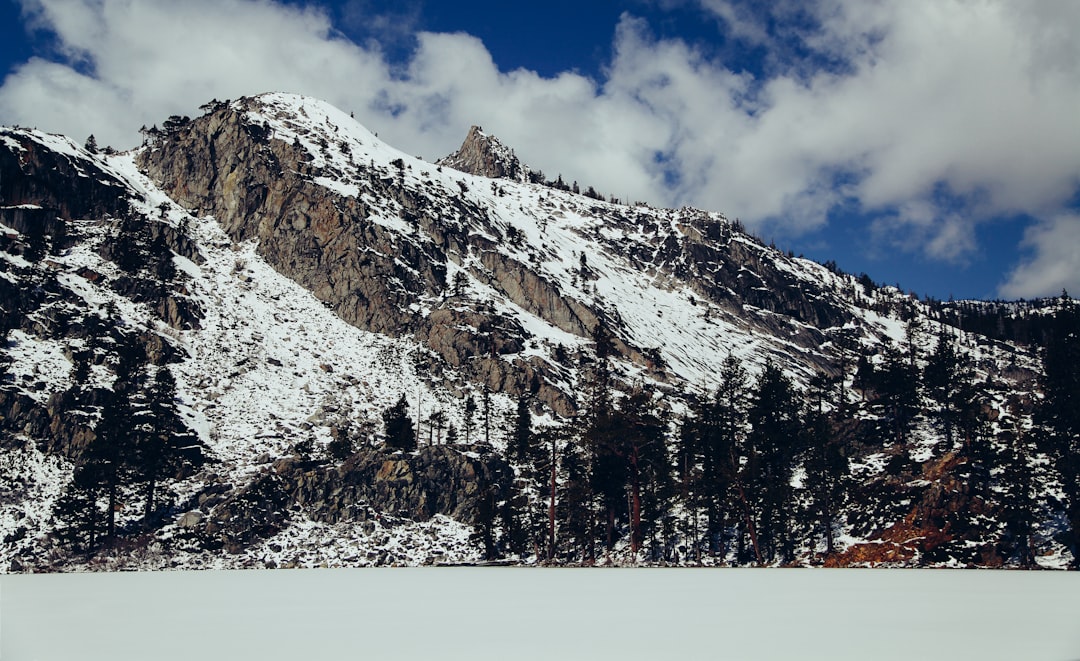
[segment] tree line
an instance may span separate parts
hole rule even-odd
[[[532,429],[529,394],[522,395],[507,427],[507,456],[517,472],[513,497],[490,506],[482,535],[488,557],[533,557],[541,561],[588,564],[608,561],[616,554],[646,561],[730,563],[764,565],[825,561],[837,551],[837,537],[846,529],[864,536],[905,518],[941,536],[940,544],[928,545],[922,562],[984,563],[988,550],[1005,564],[1034,567],[1039,526],[1044,527],[1077,558],[1080,541],[1080,315],[1071,299],[1062,299],[1043,353],[1042,400],[1031,401],[978,374],[970,356],[959,348],[956,329],[940,324],[932,350],[924,354],[914,336],[928,331],[911,322],[908,341],[878,350],[879,358],[848,342],[836,374],[819,374],[801,388],[775,362],[766,362],[755,377],[735,355],[725,358],[714,390],[706,395],[680,397],[690,402],[688,410],[676,414],[656,388],[643,383],[627,392],[616,392],[610,366],[610,342],[598,330],[595,355],[589,363],[585,412],[565,426]],[[948,467],[947,479],[932,474],[925,452],[928,439],[933,442],[933,457]],[[865,457],[876,454],[886,459],[877,477],[869,477]],[[913,490],[925,478],[942,480],[949,488]],[[1064,498],[1041,486],[1060,484]],[[1057,517],[1068,522],[1063,527],[1050,524]]]

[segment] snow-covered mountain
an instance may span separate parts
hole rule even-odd
[[[492,555],[500,524],[492,511],[514,499],[526,472],[519,456],[506,461],[520,402],[531,412],[531,429],[569,454],[574,428],[589,416],[598,362],[609,364],[616,403],[643,391],[663,421],[673,458],[681,423],[721,385],[725,366],[734,358],[754,377],[773,365],[802,393],[832,376],[843,400],[824,409],[853,407],[852,429],[868,426],[870,398],[853,368],[857,355],[881,366],[890,348],[908,347],[913,365],[927,361],[948,318],[945,309],[766,246],[719,213],[615,203],[535,174],[494,138],[473,127],[460,151],[433,165],[395,150],[340,110],[316,100],[285,93],[209,104],[198,119],[175,117],[147,131],[144,146],[122,154],[24,128],[0,129],[0,300],[5,314],[7,379],[0,387],[3,439],[0,568],[343,565],[477,562]],[[142,512],[137,488],[123,492],[115,508],[122,541],[88,559],[67,549],[58,538],[57,504],[96,438],[131,347],[146,358],[145,379],[166,368],[176,379],[175,405],[202,458],[173,473],[153,517]],[[917,417],[908,441],[894,445],[850,441],[850,476],[888,504],[850,503],[836,524],[839,563],[966,564],[971,559],[924,554],[916,541],[931,525],[914,514],[930,492],[944,508],[967,459],[926,416]],[[1018,429],[1030,428],[1040,364],[1034,349],[949,328],[987,390],[985,409],[997,444],[1005,417]],[[671,500],[666,552],[627,555],[625,530],[617,561],[686,562],[688,505]],[[385,415],[403,396],[421,448],[405,453],[384,448]],[[1039,565],[1062,566],[1071,556],[1055,538],[1063,523],[1045,514],[1037,526]],[[1061,490],[1044,457],[1030,459],[1044,492]],[[962,543],[981,550],[1000,527],[996,522]],[[536,549],[499,554],[519,563],[543,559]],[[348,436],[351,451],[334,458],[333,441]],[[816,563],[820,549],[804,546],[798,562]],[[803,489],[806,475],[797,468],[792,485]],[[1012,562],[1000,553],[982,564]],[[535,485],[524,499],[544,500]]]

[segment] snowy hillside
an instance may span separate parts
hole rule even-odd
[[[387,146],[347,114],[318,100],[281,93],[208,104],[203,118],[171,118],[134,153],[106,153],[35,131],[3,128],[0,271],[5,318],[4,448],[0,497],[0,567],[13,569],[461,563],[499,558],[537,563],[559,527],[569,540],[574,513],[556,526],[556,496],[544,491],[544,449],[515,450],[544,437],[559,457],[551,481],[561,508],[571,507],[573,453],[595,453],[583,426],[596,414],[599,366],[609,365],[615,411],[627,411],[637,392],[662,421],[665,472],[684,477],[632,493],[656,519],[649,555],[637,549],[641,514],[610,511],[620,562],[686,562],[697,543],[698,510],[680,440],[737,361],[759,382],[775,365],[798,397],[807,397],[821,379],[832,379],[829,394],[817,407],[844,434],[846,475],[881,499],[880,509],[860,512],[853,486],[830,528],[829,553],[848,552],[846,564],[969,564],[952,550],[936,560],[907,541],[930,524],[907,512],[975,460],[935,421],[929,385],[893,444],[888,409],[866,375],[890,369],[889,352],[906,350],[912,370],[926,370],[947,335],[979,384],[987,453],[1007,452],[1006,439],[1031,428],[1039,361],[1031,348],[945,328],[939,308],[765,246],[719,213],[618,204],[532,180],[510,151],[478,131],[470,134],[474,162],[492,144],[508,178],[484,177],[416,159]],[[137,474],[121,490],[115,521],[125,542],[92,557],[68,551],[59,538],[61,497],[100,444],[110,398],[167,370],[175,379],[174,409],[200,457],[167,475],[168,493],[154,512],[143,512]],[[1046,494],[1033,534],[1042,566],[1064,566],[1072,555],[1056,537],[1068,525],[1051,510],[1069,497],[1042,451],[1027,460]],[[810,445],[791,458],[792,505],[810,512],[816,497]],[[419,451],[394,453],[388,413],[403,396]],[[996,522],[949,541],[982,552],[1003,529]],[[1010,491],[999,468],[989,467],[983,507]],[[798,544],[798,562],[815,563],[825,548],[806,541]],[[131,350],[147,359],[131,377],[122,375]],[[649,504],[681,480],[684,495]],[[77,540],[101,513],[89,519],[69,526]],[[706,562],[737,562],[734,545],[724,552]],[[747,533],[733,522],[720,537]],[[731,467],[739,476],[752,465],[745,460]],[[867,551],[886,544],[893,556]]]

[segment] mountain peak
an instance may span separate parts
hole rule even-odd
[[[520,162],[515,155],[513,150],[507,147],[495,136],[485,133],[480,126],[473,125],[458,151],[439,160],[436,164],[450,167],[466,173],[493,178],[503,178],[518,181],[526,181],[529,168]]]

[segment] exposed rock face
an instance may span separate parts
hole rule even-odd
[[[470,129],[465,140],[458,151],[437,161],[438,165],[446,166],[470,174],[492,178],[503,178],[518,181],[527,181],[529,169],[518,160],[512,150],[501,143],[495,136],[484,133],[480,127],[474,125]]]
[[[492,516],[494,504],[506,498],[510,491],[513,473],[509,465],[489,448],[474,446],[429,446],[410,454],[371,450],[355,454],[340,466],[328,466],[288,459],[278,461],[272,470],[239,491],[214,504],[214,499],[206,498],[203,508],[209,510],[205,518],[188,512],[183,519],[184,527],[195,528],[201,525],[208,546],[222,545],[231,552],[237,552],[256,539],[272,536],[286,525],[292,511],[302,511],[312,519],[325,522],[364,521],[383,514],[420,521],[442,514],[469,524],[479,524],[484,516]]]
[[[369,219],[372,210],[359,198],[339,195],[312,181],[321,173],[310,164],[310,155],[295,144],[270,138],[232,107],[224,107],[174,130],[140,156],[140,164],[181,204],[200,213],[213,213],[235,241],[259,240],[259,250],[269,263],[331,306],[342,319],[367,330],[398,336],[411,333],[426,341],[449,365],[469,367],[475,379],[498,391],[521,394],[532,381],[533,374],[549,371],[544,365],[502,360],[498,356],[520,351],[526,332],[511,320],[477,310],[464,310],[445,301],[428,317],[415,313],[415,302],[443,300],[447,287],[447,261],[461,262],[470,251],[479,253],[487,271],[473,274],[500,287],[516,303],[547,318],[569,332],[585,336],[597,317],[580,305],[562,299],[551,285],[521,264],[506,261],[482,235],[473,234],[433,207],[428,199],[400,184],[393,172],[383,168],[358,166],[358,174],[374,196],[397,204],[401,218],[417,233],[405,236]],[[546,385],[536,395],[561,415],[574,411],[572,395]],[[466,200],[450,199],[456,217],[483,218],[483,210],[470,207]],[[488,329],[479,339],[463,324],[466,319],[478,322],[471,327]]]
[[[127,207],[127,187],[96,165],[91,154],[68,143],[68,149],[80,154],[81,158],[73,157],[60,151],[47,149],[35,141],[23,139],[18,132],[0,130],[3,139],[19,145],[19,149],[0,149],[0,198],[5,206],[33,205],[42,207],[46,222],[53,222],[56,217],[66,220],[120,215]],[[13,210],[4,210],[4,224],[10,223],[21,232],[27,228],[28,214],[18,214]],[[29,216],[40,215],[32,212]]]
[[[587,341],[600,323],[611,330],[615,351],[647,369],[657,381],[671,382],[662,361],[622,333],[617,313],[567,294],[530,259],[528,263],[502,251],[499,242],[513,241],[470,196],[420,188],[404,181],[405,163],[399,158],[388,167],[372,162],[351,162],[349,173],[324,155],[328,138],[321,138],[323,157],[297,140],[281,140],[268,126],[250,118],[247,111],[262,112],[259,99],[245,99],[232,104],[220,104],[202,118],[174,125],[139,156],[139,163],[177,202],[198,213],[213,214],[235,241],[257,240],[260,253],[280,272],[304,286],[347,321],[364,329],[394,336],[412,334],[426,343],[448,365],[465,370],[471,380],[515,396],[529,390],[561,416],[576,411],[575,394],[553,386],[570,363],[555,365],[538,356],[518,357],[530,335],[517,320],[453,295],[447,271],[455,263],[529,313],[567,333]],[[786,338],[802,347],[817,348],[825,336],[814,329],[840,325],[850,318],[839,301],[798,288],[795,277],[776,267],[765,248],[734,240],[731,226],[689,218],[675,234],[657,224],[652,244],[624,244],[599,232],[590,237],[615,254],[624,253],[642,271],[651,270],[692,286],[701,296],[729,310],[732,323]],[[498,140],[474,127],[460,150],[440,163],[475,174],[522,180],[525,169]],[[631,208],[597,205],[598,226],[636,233],[642,229]],[[325,180],[353,181],[358,193],[344,195]],[[394,229],[381,218],[393,212],[408,230]],[[817,358],[817,369],[831,370],[825,360]],[[764,312],[747,314],[747,305]],[[803,323],[788,328],[785,319]]]

